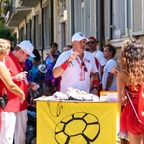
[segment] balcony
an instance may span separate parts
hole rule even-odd
[[[20,2],[22,6],[31,7],[35,7],[40,1],[41,0],[20,0]]]
[[[26,7],[19,5],[17,6],[13,3],[11,3],[9,7],[9,9],[6,15],[6,25],[9,27],[16,27],[24,20],[27,15],[31,12],[32,8],[28,7]]]

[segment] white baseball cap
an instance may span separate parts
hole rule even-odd
[[[24,51],[32,57],[34,57],[36,56],[32,53],[34,48],[30,41],[28,40],[24,40],[19,44],[16,45],[18,46]]]
[[[47,71],[46,66],[44,64],[40,64],[38,67],[38,70],[43,73],[46,73]]]
[[[88,42],[88,40],[83,33],[79,32],[75,33],[72,37],[72,42],[76,41],[80,41],[84,39],[86,39]]]

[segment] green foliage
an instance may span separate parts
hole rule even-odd
[[[9,29],[5,27],[4,27],[2,23],[0,23],[0,38],[4,38],[10,40],[12,43],[15,39],[15,36],[11,34],[11,33],[10,29]]]

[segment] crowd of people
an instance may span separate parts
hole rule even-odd
[[[17,44],[13,51],[9,51],[11,46],[10,41],[4,39],[0,39],[0,93],[2,98],[4,94],[7,96],[7,101],[4,107],[0,107],[0,144],[12,144],[14,139],[14,144],[25,144],[25,139],[27,123],[27,107],[28,103],[33,103],[33,99],[43,95],[48,96],[52,96],[57,90],[65,94],[69,87],[77,88],[77,89],[100,96],[101,91],[118,91],[118,101],[120,104],[125,106],[122,112],[120,123],[121,132],[128,135],[131,144],[140,144],[144,139],[144,126],[139,123],[128,100],[125,96],[127,90],[137,111],[138,101],[138,97],[142,94],[138,91],[143,85],[143,71],[144,53],[144,46],[137,40],[133,38],[124,42],[122,46],[120,58],[118,60],[118,66],[115,59],[116,49],[110,44],[104,46],[104,52],[100,51],[97,47],[97,40],[92,36],[86,38],[84,34],[79,32],[72,35],[72,45],[66,45],[61,54],[58,50],[58,44],[54,42],[51,45],[44,62],[41,61],[41,57],[39,51],[33,47],[30,41],[26,40],[23,41],[19,44]],[[134,119],[135,124],[132,123]]]

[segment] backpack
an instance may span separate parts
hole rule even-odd
[[[143,86],[140,86],[140,92],[138,100],[138,113],[136,110],[129,95],[128,91],[126,89],[126,94],[130,102],[136,116],[138,120],[141,124],[144,124],[144,95]]]

